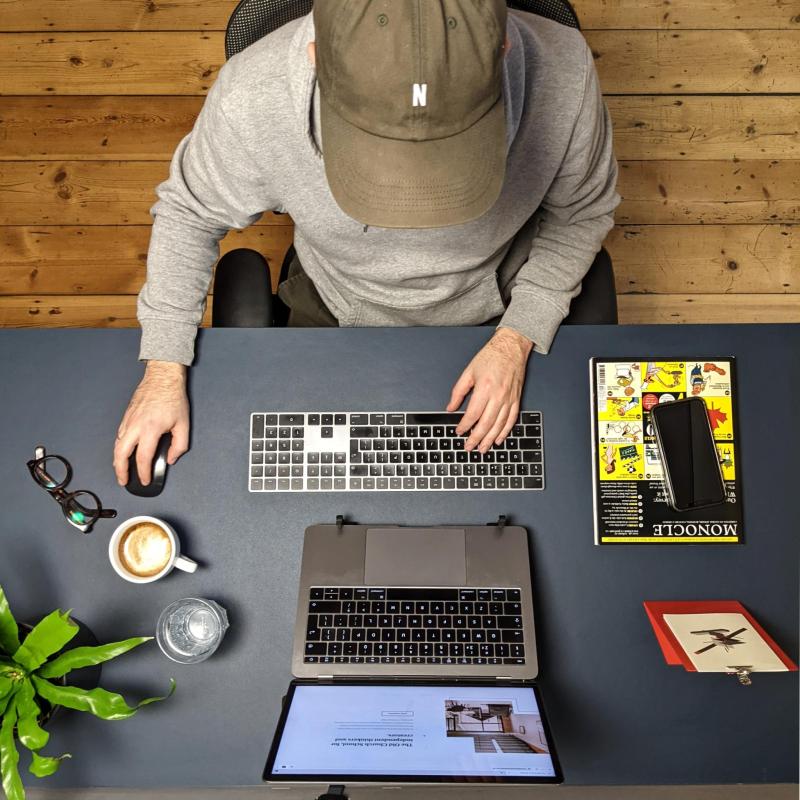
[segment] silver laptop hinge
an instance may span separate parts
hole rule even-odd
[[[497,675],[496,680],[514,680],[514,678],[510,676],[498,676]]]

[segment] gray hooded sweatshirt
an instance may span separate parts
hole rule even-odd
[[[475,325],[503,315],[500,323],[532,339],[538,352],[546,353],[612,223],[620,199],[616,191],[617,166],[612,151],[612,130],[589,49],[580,31],[525,12],[509,12],[508,31],[511,47],[505,58],[504,76],[508,153],[505,181],[498,201],[484,216],[464,224],[434,229],[392,229],[364,226],[341,211],[328,188],[318,134],[318,88],[306,45],[315,38],[311,15],[286,25],[229,60],[210,91],[192,132],[181,141],[172,160],[169,178],[158,187],[147,266],[147,280],[139,295],[138,316],[142,329],[140,359],[191,363],[220,241],[227,231],[251,226],[266,211],[288,212],[295,224],[295,247],[304,269],[341,326]]]

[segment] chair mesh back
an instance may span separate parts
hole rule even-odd
[[[229,58],[270,33],[288,23],[311,12],[313,0],[241,0],[231,16],[226,31],[225,44],[226,58]]]
[[[524,11],[548,18],[569,27],[580,28],[579,22],[576,14],[568,0],[508,0],[507,5],[512,8]]]
[[[231,16],[227,28],[225,40],[226,58],[229,58],[273,31],[293,20],[306,15],[312,11],[313,0],[241,0]],[[568,0],[508,0],[509,7],[546,17],[568,26],[579,28],[578,18]]]

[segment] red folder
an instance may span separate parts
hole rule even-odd
[[[696,671],[695,667],[681,646],[677,638],[663,619],[664,614],[741,613],[789,671],[797,671],[798,667],[779,647],[760,625],[738,601],[645,601],[643,604],[667,663],[673,665],[682,664],[687,671]]]

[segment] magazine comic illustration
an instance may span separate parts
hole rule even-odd
[[[735,422],[735,358],[718,359],[658,360],[591,359],[592,393],[593,468],[595,499],[595,540],[596,544],[641,542],[654,543],[675,541],[737,543],[742,540],[742,520],[737,470]],[[727,497],[725,505],[678,513],[668,505],[660,456],[649,412],[655,405],[689,397],[699,397],[704,400],[720,461]]]

